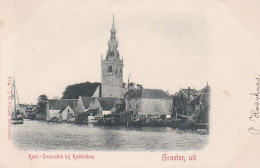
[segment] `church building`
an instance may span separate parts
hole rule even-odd
[[[118,42],[116,38],[116,30],[114,24],[114,16],[111,30],[111,34],[110,39],[108,42],[108,48],[105,59],[104,60],[102,55],[101,58],[101,85],[102,83],[101,90],[101,96],[104,97],[123,97],[123,93],[124,89],[123,84],[123,59],[120,58],[120,55],[118,49]]]

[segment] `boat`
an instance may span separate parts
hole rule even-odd
[[[133,120],[129,123],[131,127],[132,126],[142,126],[142,121],[139,119],[135,119]]]
[[[24,119],[21,117],[14,117],[12,118],[11,119],[11,124],[23,124],[24,123]]]
[[[24,122],[24,115],[20,112],[19,105],[19,100],[17,91],[15,83],[15,79],[13,77],[12,92],[12,101],[13,105],[11,117],[11,124],[23,124]]]
[[[88,116],[88,123],[94,124],[98,122],[98,121],[97,117],[93,116]]]

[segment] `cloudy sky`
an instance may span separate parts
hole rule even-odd
[[[44,3],[36,3],[26,8],[16,8],[17,26],[13,32],[5,40],[3,53],[8,54],[9,63],[15,73],[18,92],[22,103],[35,103],[37,98],[41,94],[46,94],[50,99],[56,96],[61,97],[67,85],[89,81],[92,82],[101,82],[101,66],[100,64],[101,54],[105,55],[112,25],[112,16],[115,15],[115,25],[117,32],[117,38],[119,42],[119,51],[124,60],[124,80],[126,83],[128,74],[132,76],[131,81],[142,84],[146,88],[158,88],[169,91],[172,94],[182,88],[190,87],[200,89],[204,87],[209,78],[208,61],[210,54],[209,45],[209,25],[207,19],[202,13],[198,12],[196,5],[191,5],[180,10],[177,3],[175,7],[169,6],[169,3],[157,3],[150,1],[149,3],[132,1],[127,3],[123,3],[118,1],[87,2],[83,1],[66,1],[58,2],[47,1]]]

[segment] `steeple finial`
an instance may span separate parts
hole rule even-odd
[[[114,24],[114,16],[113,14],[113,19],[111,32],[116,32],[116,30]]]
[[[113,28],[114,26],[114,14],[113,16]]]

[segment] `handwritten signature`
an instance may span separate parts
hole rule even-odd
[[[258,80],[257,81],[256,86],[257,86],[256,91],[256,93],[252,93],[249,95],[255,96],[255,103],[254,103],[256,107],[255,106],[255,110],[251,110],[249,120],[253,121],[251,122],[257,122],[255,121],[259,120],[259,108],[260,92],[260,75],[254,79]],[[250,127],[248,130],[250,133],[255,134],[260,134],[260,129],[258,129],[254,127]],[[260,128],[260,125],[258,125],[259,126]]]

